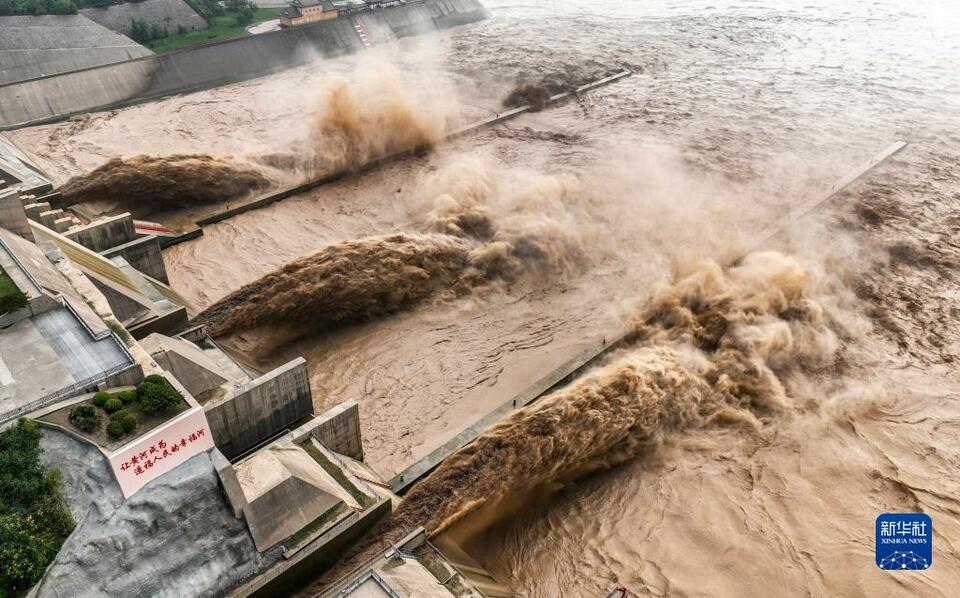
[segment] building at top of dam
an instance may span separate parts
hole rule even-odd
[[[411,3],[421,2],[424,0],[414,0],[410,2],[402,0],[292,0],[280,16],[280,27],[293,27],[313,22],[322,21],[358,14],[369,11]],[[361,24],[358,34],[365,35]]]
[[[280,23],[281,27],[291,27],[312,22],[334,19],[338,17],[338,10],[334,5],[332,0],[293,0],[280,16]]]

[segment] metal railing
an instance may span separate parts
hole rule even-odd
[[[115,366],[105,371],[43,396],[27,404],[0,415],[0,424],[4,423],[62,400],[80,394],[84,389],[96,387],[96,385],[110,377],[138,366],[135,362]]]

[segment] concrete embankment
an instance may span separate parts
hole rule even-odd
[[[58,120],[80,113],[114,108],[168,95],[207,88],[266,75],[306,63],[320,56],[328,57],[362,51],[365,47],[354,25],[354,20],[361,20],[368,31],[376,31],[375,44],[484,19],[486,12],[478,0],[424,0],[424,1],[319,23],[222,42],[100,67],[92,68],[0,86],[0,129],[9,129]]]

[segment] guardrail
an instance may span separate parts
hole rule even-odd
[[[81,393],[84,389],[94,387],[103,380],[139,366],[136,362],[113,367],[97,375],[74,383],[69,386],[44,396],[18,408],[0,415],[0,425],[24,415],[48,406],[59,401]]]

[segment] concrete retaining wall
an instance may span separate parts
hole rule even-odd
[[[121,256],[133,267],[140,272],[165,284],[170,284],[167,274],[158,237],[154,235],[148,235],[117,246],[101,252],[103,256],[109,259],[115,256]]]
[[[33,241],[33,236],[28,221],[27,215],[19,193],[14,189],[0,189],[0,226],[1,226],[29,240]]]
[[[5,84],[128,60],[152,55],[151,51],[128,38],[107,29],[82,15],[34,15],[0,16],[0,83]]]
[[[155,235],[149,235],[138,238],[130,212],[99,220],[84,226],[71,229],[64,236],[91,250],[99,253],[108,259],[117,256],[121,256],[138,271],[164,283],[169,284],[159,240]]]
[[[209,402],[204,407],[209,424],[218,448],[228,458],[232,458],[274,436],[300,419],[313,414],[313,407],[306,362],[303,358],[297,358],[243,386],[228,397]]]
[[[117,107],[167,95],[207,88],[270,74],[309,62],[319,56],[333,56],[361,51],[364,46],[349,17],[216,43],[149,57],[0,86],[0,130],[59,120],[74,114]],[[486,14],[478,0],[424,0],[424,2],[389,8],[363,15],[364,20],[371,19],[371,28],[388,27],[397,38],[482,19]]]
[[[181,329],[187,325],[189,318],[186,308],[182,306],[163,313],[157,317],[149,320],[142,324],[129,326],[127,330],[134,338],[139,340],[153,333],[170,334]]]
[[[392,501],[388,498],[384,498],[364,511],[355,519],[350,519],[338,525],[290,558],[279,562],[275,567],[237,587],[227,595],[231,598],[270,598],[295,594],[310,582],[316,579],[319,573],[325,571],[342,558],[345,551],[392,511]]]
[[[296,444],[301,444],[307,436],[311,436],[319,441],[331,450],[359,461],[363,461],[363,454],[359,410],[357,401],[346,401],[323,413],[294,431],[292,441]]]
[[[136,238],[136,234],[131,213],[124,213],[115,216],[111,216],[84,226],[75,228],[64,234],[68,238],[93,251],[100,252],[128,242]]]

